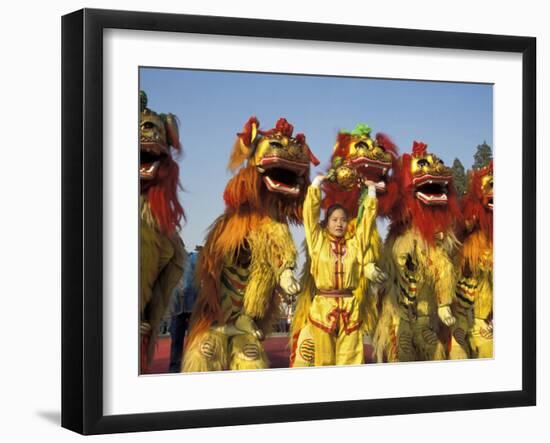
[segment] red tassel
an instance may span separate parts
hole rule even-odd
[[[422,142],[413,141],[413,149],[412,147],[413,155],[414,157],[425,156],[427,152],[427,144],[426,144]]]

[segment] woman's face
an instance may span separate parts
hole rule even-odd
[[[334,237],[343,237],[346,232],[348,222],[346,214],[342,209],[338,208],[332,212],[328,219],[327,227],[328,233]]]

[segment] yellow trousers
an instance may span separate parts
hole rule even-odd
[[[470,332],[470,345],[472,352],[472,358],[493,358],[493,327],[491,323],[484,319],[479,318],[475,318],[473,327]]]
[[[300,330],[297,338],[295,348],[291,351],[295,354],[292,363],[292,367],[311,367],[315,365],[315,343],[313,337],[313,327],[308,323]]]
[[[401,318],[395,326],[392,336],[393,350],[388,357],[388,361],[393,362],[415,361],[446,360],[446,350],[444,345],[435,331],[431,328],[429,316],[419,316],[417,319],[409,321]]]
[[[470,330],[472,326],[471,321],[468,317],[468,312],[455,312],[456,321],[451,330],[450,344],[449,355],[449,359],[454,360],[471,358],[472,354],[470,344]]]
[[[338,365],[354,365],[364,363],[363,336],[358,303],[355,297],[332,297],[317,295],[313,299],[309,314],[309,323],[311,335],[314,345],[314,366]]]
[[[487,358],[493,358],[493,331],[492,324],[488,321],[484,319],[478,318],[469,321],[466,315],[457,312],[456,319],[458,320],[452,329],[451,344],[449,354],[449,359]]]
[[[260,341],[255,337],[250,334],[246,334],[231,336],[216,331],[208,330],[200,337],[187,349],[182,362],[181,372],[198,372],[228,370],[243,370],[264,369],[269,367],[269,362],[264,349]]]

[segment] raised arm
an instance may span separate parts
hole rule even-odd
[[[306,241],[310,254],[314,251],[315,247],[321,234],[321,228],[319,224],[320,212],[321,193],[320,184],[325,178],[324,176],[320,175],[313,180],[312,184],[308,188],[303,208],[303,216]]]
[[[369,183],[368,186],[368,192],[361,204],[358,217],[356,231],[356,236],[360,251],[360,255],[363,262],[363,266],[367,265],[366,261],[370,255],[368,253],[371,242],[371,238],[375,225],[377,210],[377,206],[376,191],[374,185]]]

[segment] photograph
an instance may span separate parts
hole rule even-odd
[[[537,405],[537,256],[541,250],[537,242],[537,131],[537,39],[523,27],[516,36],[495,27],[447,28],[338,21],[334,16],[254,17],[241,12],[224,15],[85,9],[62,16],[62,197],[61,424],[84,435],[196,428],[376,417],[526,407]],[[437,435],[449,434],[441,424]]]
[[[139,86],[135,96],[140,106],[136,126],[139,135],[139,263],[139,359],[139,375],[273,369],[305,370],[309,367],[480,359],[493,359],[493,340],[499,336],[493,325],[493,158],[494,84],[427,80],[175,68],[168,66],[138,66]]]

